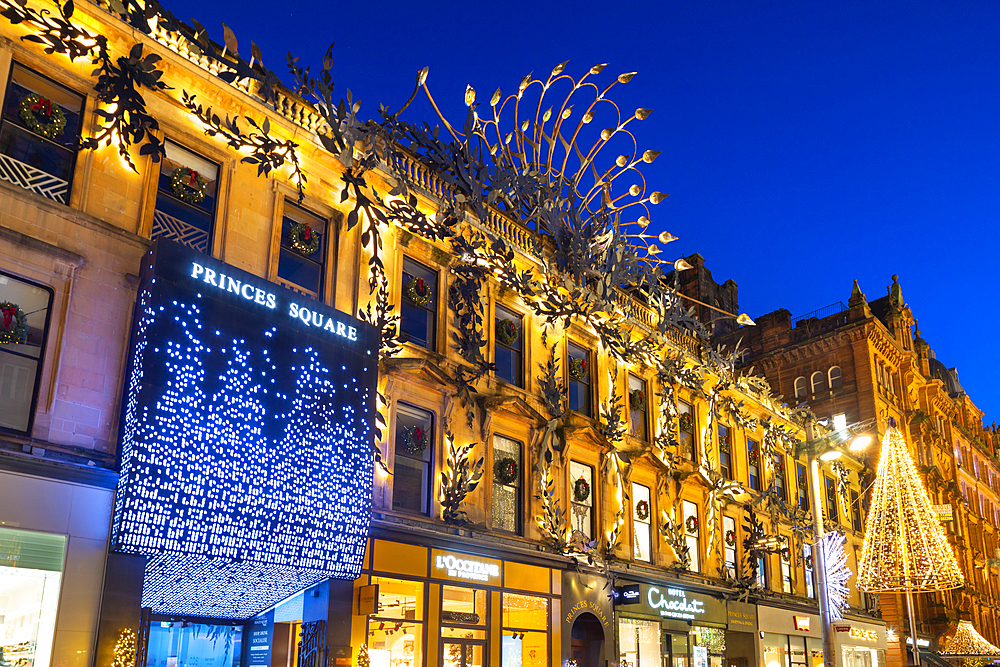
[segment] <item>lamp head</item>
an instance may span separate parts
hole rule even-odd
[[[822,461],[830,461],[835,460],[841,457],[842,455],[840,451],[833,449],[822,454],[819,458]]]
[[[859,435],[852,440],[849,447],[851,452],[859,452],[864,450],[871,442],[871,436],[867,435]]]

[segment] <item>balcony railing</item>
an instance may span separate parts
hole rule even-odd
[[[4,154],[0,154],[0,178],[35,193],[63,204],[67,204],[68,182]]]

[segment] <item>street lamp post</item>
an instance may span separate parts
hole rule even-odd
[[[837,459],[841,454],[840,447],[844,442],[834,442],[831,438],[846,431],[850,434],[858,430],[866,430],[872,426],[870,422],[854,424],[833,433],[814,439],[813,424],[810,420],[805,423],[806,442],[802,446],[807,454],[808,474],[813,507],[813,521],[814,541],[813,558],[816,565],[814,569],[823,647],[823,658],[825,667],[833,667],[835,663],[835,649],[833,639],[829,591],[826,579],[827,568],[825,551],[822,546],[822,541],[825,534],[822,495],[818,462]],[[856,438],[849,447],[853,451],[861,451],[870,441],[870,437],[862,435]]]

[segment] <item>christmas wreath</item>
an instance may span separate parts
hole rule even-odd
[[[644,521],[649,518],[650,512],[649,502],[646,500],[640,500],[635,507],[636,518],[640,520],[640,521]]]
[[[412,455],[421,455],[427,446],[427,434],[420,426],[413,426],[411,427],[404,427],[403,432],[403,446],[406,452]]]
[[[17,344],[26,341],[28,328],[26,315],[17,304],[8,301],[0,302],[0,314],[3,318],[3,325],[0,329],[0,344]]]
[[[588,376],[588,364],[586,358],[571,358],[569,365],[569,372],[572,379],[580,381],[586,380]]]
[[[419,306],[424,306],[431,300],[432,294],[431,288],[427,284],[422,278],[415,277],[411,277],[404,287],[404,291],[407,298],[413,303]]]
[[[725,541],[726,545],[731,547],[736,545],[736,534],[734,530],[731,529],[726,531],[725,536]]]
[[[629,393],[629,402],[631,411],[643,411],[646,407],[646,397],[645,392],[641,389],[637,389]]]
[[[805,557],[805,564],[806,568],[811,569],[813,568],[813,563],[814,563],[812,554]]]
[[[686,519],[685,523],[686,529],[688,533],[693,533],[697,532],[699,524],[697,517],[692,515]]]
[[[751,449],[748,456],[750,464],[753,465],[757,465],[759,462],[759,452],[755,449]]]
[[[790,558],[790,550],[786,547],[780,551],[781,555],[781,558],[783,562],[789,562]]]
[[[288,242],[295,251],[306,256],[311,255],[319,249],[320,241],[320,237],[312,228],[308,223],[300,222],[291,227],[288,234]]]
[[[196,171],[187,167],[176,167],[171,173],[170,182],[172,193],[184,202],[197,205],[202,202],[205,197],[208,181]]]
[[[19,112],[20,117],[27,127],[34,132],[49,139],[53,139],[61,135],[65,128],[67,121],[65,114],[61,107],[50,100],[35,93],[24,96],[20,101]]]
[[[573,497],[576,502],[585,502],[590,497],[591,491],[590,485],[585,478],[581,477],[575,481],[573,489]]]
[[[519,473],[519,467],[517,463],[513,458],[507,457],[503,457],[496,461],[494,467],[494,476],[496,480],[503,484],[509,485],[513,483],[517,480]]]
[[[723,452],[730,452],[731,448],[731,440],[729,434],[723,435],[721,433],[719,437],[720,449]]]
[[[507,346],[512,346],[517,342],[518,336],[518,327],[514,321],[509,319],[503,319],[496,322],[495,330],[497,341]]]
[[[679,426],[680,430],[686,432],[690,432],[692,428],[693,424],[693,418],[690,412],[685,412],[680,415],[679,422]]]

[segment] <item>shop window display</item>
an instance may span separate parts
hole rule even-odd
[[[485,663],[487,632],[487,593],[483,590],[453,586],[442,586],[441,627],[443,666],[448,667],[483,667]]]
[[[726,650],[726,633],[723,629],[708,627],[694,626],[692,630],[696,648],[704,649],[707,658],[706,663],[711,667],[723,667]]]
[[[670,641],[671,653],[672,667],[690,667],[691,657],[689,637],[687,634],[673,634]]]
[[[633,482],[632,487],[633,517],[634,541],[634,556],[636,560],[649,562],[651,558],[652,540],[652,513],[650,487]]]
[[[378,577],[372,577],[372,584],[379,585],[379,597],[377,611],[368,621],[368,644],[371,667],[417,667],[422,664],[422,646],[423,630],[422,617],[424,605],[424,583]]]
[[[762,633],[761,645],[763,653],[763,659],[764,667],[790,667],[788,651],[788,637],[785,635],[781,635],[773,633]]]
[[[594,503],[593,467],[571,460],[570,465],[571,519],[571,523],[574,533],[581,535],[589,540],[593,534],[593,524],[592,520]]]
[[[48,667],[50,663],[66,542],[65,536],[4,528],[0,528],[0,665],[7,667]]]
[[[0,337],[0,420],[0,428],[8,429],[24,435],[31,433],[40,383],[42,361],[47,339],[47,334],[53,299],[53,292],[44,286],[20,279],[13,275],[0,271],[0,310],[4,317],[6,335]]]
[[[626,618],[620,618],[619,625],[620,667],[660,667],[660,624],[654,621]]]
[[[548,600],[544,598],[516,594],[504,593],[503,598],[503,612],[502,667],[548,667]]]
[[[201,667],[239,667],[241,660],[242,627],[230,625],[193,623],[185,621],[165,622],[152,622],[150,628],[146,667],[175,667],[194,665]]]

